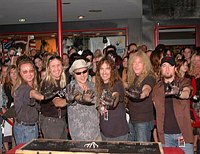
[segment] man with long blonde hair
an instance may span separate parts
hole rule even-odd
[[[153,103],[151,97],[151,93],[153,88],[155,84],[155,79],[153,69],[150,61],[146,54],[142,51],[138,51],[138,52],[131,54],[129,58],[128,67],[128,85],[129,85],[128,89],[126,93],[128,97],[128,103],[130,114],[130,120],[133,127],[133,129],[129,131],[133,136],[132,140],[137,141],[150,141],[151,137],[151,132],[153,128],[154,124],[153,107]]]

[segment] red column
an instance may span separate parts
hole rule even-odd
[[[62,0],[57,0],[57,29],[58,43],[58,53],[62,58],[63,53],[62,44]]]

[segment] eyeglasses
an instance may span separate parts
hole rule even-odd
[[[32,70],[23,70],[22,72],[23,74],[34,73],[35,71],[31,69]]]
[[[79,75],[84,74],[88,72],[88,70],[85,70],[81,72],[73,72],[77,75]]]
[[[57,55],[52,55],[48,60],[48,62],[50,62],[54,59],[62,60],[61,59],[61,57]]]

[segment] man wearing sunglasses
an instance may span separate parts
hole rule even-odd
[[[67,85],[66,90],[66,94],[65,94],[67,101],[67,103],[60,104],[58,103],[53,103],[57,106],[63,106],[68,104],[68,122],[70,135],[73,141],[74,140],[101,140],[100,130],[99,125],[98,113],[96,109],[96,99],[94,85],[91,81],[88,81],[88,71],[89,65],[86,61],[82,59],[77,59],[79,60],[75,60],[69,70],[69,73],[75,78]]]

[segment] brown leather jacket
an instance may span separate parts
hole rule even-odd
[[[189,99],[185,100],[176,98],[173,98],[173,105],[176,119],[182,134],[186,143],[192,143],[193,141],[193,136],[191,123],[190,116],[190,103]],[[164,138],[164,117],[168,115],[165,115],[165,99],[164,84],[162,80],[160,80],[155,86],[153,90],[152,98],[155,106],[156,112],[157,129],[159,141],[163,143],[164,144],[165,143]],[[183,78],[176,78],[176,82],[178,79],[179,83],[179,88],[190,87],[192,91],[191,81],[189,79]]]

